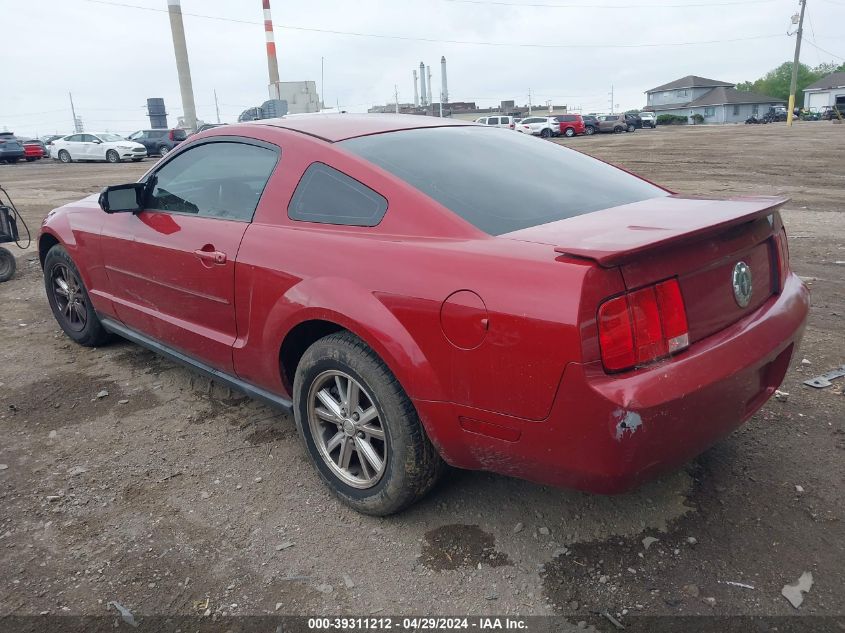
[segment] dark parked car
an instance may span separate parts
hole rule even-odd
[[[600,128],[598,118],[594,115],[582,115],[585,127],[585,134],[590,135],[594,134],[599,131]]]
[[[0,132],[0,162],[14,163],[25,157],[25,151],[22,142],[11,132]]]
[[[631,113],[626,113],[625,116],[628,125],[627,130],[628,132],[632,132],[638,129],[643,129],[643,123],[642,119],[639,114]]]
[[[163,156],[167,154],[179,144],[187,138],[187,133],[184,129],[176,128],[171,129],[149,129],[136,131],[126,138],[146,146],[148,156],[158,155]]]
[[[64,137],[64,135],[49,135],[41,138],[42,143],[44,144],[46,157],[51,157],[52,144],[54,140],[60,139]]]
[[[140,182],[113,186],[47,214],[38,243],[49,308],[70,340],[96,347],[118,334],[292,414],[306,450],[324,482],[350,507],[377,516],[399,511],[431,490],[447,464],[604,493],[619,492],[687,462],[746,422],[779,388],[801,339],[809,307],[808,289],[790,269],[780,210],[787,198],[756,196],[718,200],[676,194],[570,148],[491,126],[423,116],[343,114],[259,121],[195,136],[159,162]]]

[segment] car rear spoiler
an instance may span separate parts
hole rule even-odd
[[[603,267],[612,267],[637,257],[643,253],[670,244],[680,244],[720,232],[729,227],[746,223],[765,216],[771,216],[790,199],[783,197],[737,197],[721,200],[710,200],[686,196],[673,195],[620,206],[513,233],[509,237],[551,243],[558,254],[594,260]],[[531,239],[526,233],[545,228],[543,239]]]

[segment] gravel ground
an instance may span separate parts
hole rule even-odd
[[[635,615],[831,615],[830,631],[845,625],[845,494],[845,400],[842,380],[822,391],[803,386],[801,381],[845,363],[845,265],[845,189],[845,127],[820,122],[795,125],[671,128],[559,141],[683,192],[723,196],[749,193],[790,195],[785,217],[791,239],[792,267],[811,284],[813,308],[804,343],[783,384],[789,399],[769,402],[748,424],[685,468],[624,496],[604,497],[543,487],[486,473],[454,472],[426,500],[399,516],[379,520],[358,515],[338,503],[321,484],[295,432],[293,421],[125,342],[94,350],[74,346],[61,334],[47,307],[37,261],[31,252],[20,254],[18,275],[0,287],[0,359],[0,616],[49,614],[116,615],[107,605],[114,600],[137,614],[490,614],[561,615],[560,624],[614,631],[605,612],[637,631]],[[154,162],[124,165],[35,163],[0,167],[0,179],[35,230],[49,209],[115,183],[133,181]],[[780,593],[807,570],[815,583],[797,610]]]

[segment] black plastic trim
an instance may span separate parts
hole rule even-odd
[[[102,325],[108,331],[159,354],[173,361],[186,366],[212,379],[220,382],[231,388],[263,402],[288,414],[292,413],[293,406],[291,401],[210,366],[187,355],[171,348],[149,337],[107,317],[99,316]]]

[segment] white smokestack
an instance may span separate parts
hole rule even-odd
[[[449,103],[448,89],[447,82],[447,77],[446,60],[445,56],[441,56],[441,101],[444,103]]]
[[[422,106],[426,106],[428,102],[427,101],[426,89],[425,66],[422,61],[420,64],[420,98]]]
[[[414,103],[415,107],[419,107],[420,103],[419,102],[419,90],[417,72],[416,70],[413,70],[414,97]]]

